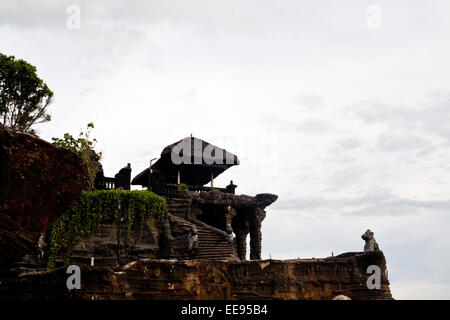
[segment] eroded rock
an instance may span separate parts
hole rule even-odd
[[[237,299],[241,300],[252,299],[281,299],[285,300],[322,299],[330,300],[339,295],[345,295],[353,300],[368,299],[392,299],[388,280],[385,274],[385,259],[381,250],[367,253],[348,253],[341,258],[335,257],[323,259],[295,260],[262,260],[256,261],[194,260],[183,261],[177,260],[155,260],[149,259],[134,261],[117,270],[101,267],[81,266],[81,289],[69,291],[66,286],[67,273],[65,267],[50,272],[30,273],[14,279],[4,280],[5,285],[0,287],[0,299],[80,299],[84,300],[123,299],[154,299],[158,300],[177,299],[189,300],[206,299]],[[381,288],[376,290],[368,289],[366,283],[369,274],[366,274],[367,265],[379,264],[381,271]]]
[[[86,182],[86,168],[81,159],[73,152],[56,147],[45,141],[28,134],[16,133],[8,129],[0,128],[0,269],[6,268],[26,254],[34,250],[40,236],[54,220],[71,206],[79,198],[82,188]]]

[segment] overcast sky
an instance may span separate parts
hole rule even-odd
[[[39,75],[56,94],[50,110],[52,121],[37,128],[42,138],[61,137],[66,131],[75,134],[89,122],[95,122],[94,136],[99,140],[98,148],[104,155],[103,164],[106,176],[112,176],[130,161],[135,176],[148,165],[149,158],[157,157],[165,146],[192,134],[238,155],[242,164],[221,174],[215,185],[226,185],[231,178],[238,187],[237,192],[252,195],[263,192],[279,194],[279,200],[267,209],[267,216],[263,224],[263,258],[309,258],[362,250],[364,243],[360,236],[368,227],[375,232],[375,237],[386,257],[393,296],[399,299],[450,299],[450,232],[450,2],[446,0],[418,1],[407,0],[371,1],[279,1],[255,0],[151,1],[1,0],[0,5],[0,52],[24,59],[37,67]]]

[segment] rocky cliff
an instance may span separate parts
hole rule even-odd
[[[67,275],[65,267],[49,272],[44,272],[24,274],[17,278],[2,280],[4,285],[0,286],[0,299],[80,299],[84,300],[121,299],[296,299],[332,299],[338,295],[344,295],[354,299],[392,299],[388,281],[384,254],[379,251],[364,253],[349,253],[344,255],[322,259],[300,260],[221,261],[203,260],[190,260],[186,261],[168,260],[153,260],[149,259],[134,261],[119,269],[113,270],[109,268],[84,266],[81,269],[81,289],[69,291],[66,286]],[[381,288],[369,290],[366,284],[369,274],[365,274],[369,265],[378,265],[381,270]]]
[[[79,198],[82,188],[86,182],[86,169],[83,162],[75,153],[56,147],[45,141],[28,134],[16,133],[6,129],[0,128],[0,269],[7,267],[29,252],[33,251],[40,235],[59,215],[63,213]]]
[[[79,157],[72,152],[57,148],[42,140],[27,134],[14,133],[6,129],[0,129],[0,300],[19,299],[67,299],[90,300],[125,299],[329,299],[342,294],[353,299],[391,299],[385,258],[382,252],[350,253],[322,259],[298,260],[259,260],[261,245],[261,223],[265,216],[265,207],[277,199],[277,195],[263,194],[252,197],[221,193],[214,190],[198,194],[184,191],[184,197],[171,198],[167,205],[167,215],[162,225],[154,225],[151,219],[139,219],[123,204],[118,211],[99,208],[98,230],[76,244],[72,251],[71,262],[81,267],[81,289],[68,290],[66,283],[69,276],[64,266],[50,271],[38,271],[40,266],[31,257],[17,268],[13,266],[26,254],[32,255],[41,233],[80,198],[81,190],[86,182],[86,169]],[[369,276],[366,272],[371,264],[381,268],[381,288],[369,290],[366,283]],[[198,249],[186,257],[187,237],[195,226],[198,232]],[[251,261],[245,261],[246,236],[250,233]],[[69,231],[77,230],[83,227],[79,224],[86,216],[80,217]],[[188,260],[155,259],[163,256]],[[91,258],[95,259],[96,266],[90,266]],[[232,232],[236,233],[236,241],[232,241]],[[95,208],[99,202],[93,201]]]

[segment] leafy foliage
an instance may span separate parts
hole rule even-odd
[[[25,132],[34,133],[34,130],[30,128],[35,124],[47,122],[51,120],[50,116],[47,112],[47,107],[52,103],[54,94],[43,81],[36,75],[36,67],[21,59],[16,60],[14,56],[7,56],[0,53],[0,120],[4,126],[9,127],[14,130]]]
[[[88,171],[88,190],[94,190],[94,184],[97,172],[100,167],[100,161],[102,154],[102,152],[96,153],[94,149],[97,142],[95,138],[91,140],[91,130],[95,128],[93,123],[89,123],[85,132],[81,131],[78,138],[76,140],[70,133],[65,133],[63,139],[52,137],[53,145],[74,151],[76,153],[80,156],[85,163]]]
[[[184,189],[188,189],[188,185],[184,183],[180,183],[178,186],[178,187],[180,190]]]
[[[97,190],[95,191],[83,191],[76,205],[59,217],[50,227],[50,233],[48,269],[53,269],[57,258],[62,256],[63,260],[66,265],[70,263],[70,259],[72,252],[72,248],[83,240],[96,232],[103,214],[113,214],[115,230],[119,224],[119,206],[120,204],[121,212],[126,212],[125,217],[128,231],[128,235],[127,239],[130,240],[130,233],[134,223],[139,222],[139,242],[141,239],[146,219],[154,219],[157,223],[161,224],[164,218],[166,210],[166,204],[165,199],[147,190],[139,191],[111,190]]]

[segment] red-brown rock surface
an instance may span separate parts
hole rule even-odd
[[[283,260],[226,261],[198,260],[180,261],[172,260],[137,260],[115,271],[109,268],[101,267],[81,266],[81,289],[69,291],[66,286],[67,276],[65,267],[50,272],[30,273],[8,280],[0,280],[4,285],[0,287],[0,299],[82,299],[86,300],[109,299],[154,299],[158,300],[173,299],[281,299],[285,300],[300,299],[332,299],[338,295],[344,295],[354,299],[392,299],[388,281],[384,256],[381,251],[364,253],[349,253],[343,256],[323,259],[297,260]],[[366,284],[367,278],[371,275],[366,272],[368,265],[378,265],[381,270],[381,288],[369,290]]]
[[[27,134],[15,133],[7,129],[0,128],[0,269],[8,266],[33,249],[38,240],[39,236],[56,218],[70,207],[79,198],[82,188],[86,181],[86,169],[81,159],[73,152],[58,148],[43,140]]]

